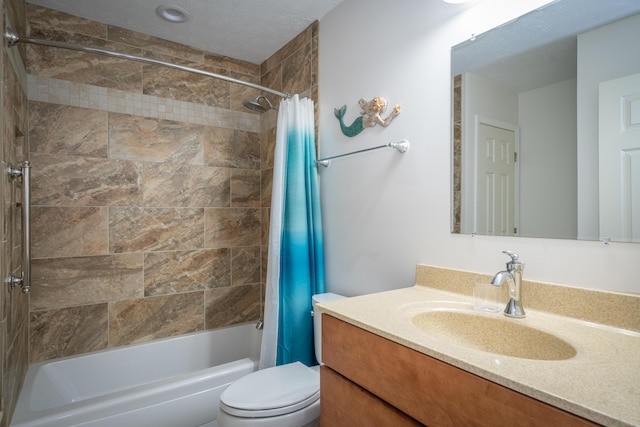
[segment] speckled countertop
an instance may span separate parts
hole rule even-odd
[[[529,396],[606,426],[640,426],[640,310],[640,296],[593,291],[534,283],[523,284],[523,301],[527,316],[525,319],[506,319],[552,334],[573,346],[578,354],[566,360],[537,360],[509,357],[474,349],[446,338],[428,334],[413,324],[411,319],[416,314],[436,308],[447,308],[465,311],[472,311],[471,284],[471,273],[418,265],[416,286],[324,303],[318,307],[321,311],[393,341]],[[573,300],[569,308],[557,308],[557,297],[566,291]],[[554,296],[544,312],[545,298],[539,297],[546,289]],[[616,314],[598,312],[615,305],[620,313]],[[531,292],[533,305],[538,307],[527,307],[527,289]],[[601,306],[584,304],[595,296],[597,301],[602,301]],[[485,316],[505,317],[500,314],[481,314]]]

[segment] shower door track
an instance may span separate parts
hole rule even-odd
[[[57,41],[21,36],[8,27],[5,35],[8,45],[12,46],[18,43],[25,43],[59,48],[109,56],[151,64],[158,65],[183,71],[197,74],[253,88],[285,98],[290,98],[292,94],[275,90],[270,88],[219,74],[167,62],[114,51],[73,44]]]

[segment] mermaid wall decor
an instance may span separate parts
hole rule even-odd
[[[358,102],[362,110],[360,114],[351,125],[347,126],[344,122],[344,116],[346,112],[347,106],[345,105],[340,108],[334,109],[334,113],[338,120],[343,134],[349,137],[355,136],[362,132],[365,128],[373,127],[379,124],[385,128],[390,124],[393,119],[399,115],[401,109],[400,105],[396,104],[392,111],[384,120],[381,115],[386,111],[388,103],[386,99],[382,97],[377,97],[369,101],[365,98],[361,98]]]

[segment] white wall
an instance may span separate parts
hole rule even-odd
[[[567,238],[577,238],[577,202],[576,123],[576,79],[570,79],[519,94],[520,153],[519,157],[520,179],[520,220],[519,235]]]
[[[411,149],[405,155],[390,150],[381,150],[334,161],[329,168],[320,170],[324,224],[327,285],[330,291],[354,295],[408,286],[414,283],[415,264],[421,263],[491,273],[503,268],[507,257],[499,252],[508,249],[518,252],[526,263],[525,278],[584,287],[640,292],[637,264],[640,259],[640,245],[618,243],[608,246],[598,242],[461,235],[450,234],[451,177],[450,154],[451,125],[450,81],[450,47],[471,36],[488,30],[546,2],[542,0],[517,1],[507,0],[486,0],[469,7],[447,5],[437,0],[347,0],[320,21],[320,96],[319,107],[321,156],[328,156],[365,148],[405,138],[412,143]],[[346,121],[350,122],[358,114],[357,101],[360,97],[370,97],[386,96],[390,103],[402,105],[402,114],[387,128],[372,128],[351,139],[341,135],[333,109],[347,103]]]

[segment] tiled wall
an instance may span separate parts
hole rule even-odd
[[[72,51],[29,45],[27,49],[29,84],[30,153],[33,165],[33,287],[30,312],[30,360],[38,361],[256,320],[260,315],[266,253],[275,112],[258,115],[242,108],[241,102],[258,94],[254,89],[162,67]],[[261,66],[228,58],[28,4],[27,19],[30,35],[146,56],[198,68],[304,95],[317,95],[316,58],[317,23],[313,25]]]
[[[26,74],[23,63],[24,51],[16,47],[8,47],[3,43],[0,56],[0,67],[2,74],[0,113],[0,161],[3,173],[0,185],[1,217],[3,226],[0,230],[0,247],[2,287],[0,289],[0,390],[0,427],[5,427],[9,424],[28,365],[28,305],[29,297],[18,288],[11,291],[4,281],[11,273],[17,276],[21,275],[22,267],[21,248],[22,242],[21,203],[22,185],[21,178],[10,182],[5,172],[9,164],[16,166],[26,159],[27,119]],[[3,35],[8,21],[14,30],[24,32],[25,24],[24,2],[17,0],[3,1],[2,8]]]
[[[460,233],[461,229],[461,210],[462,199],[461,195],[462,167],[462,111],[461,107],[462,101],[462,76],[458,75],[453,77],[453,97],[452,102],[453,110],[452,114],[453,118],[453,209],[452,232],[456,233]]]

